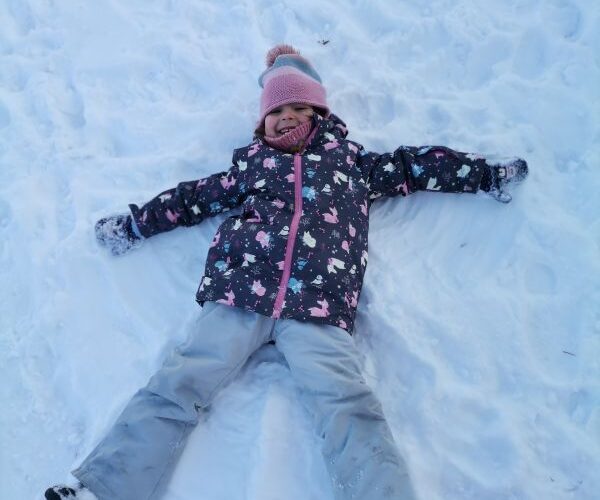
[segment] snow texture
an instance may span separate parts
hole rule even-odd
[[[326,85],[332,110],[347,121],[352,138],[381,153],[401,145],[439,144],[465,151],[527,158],[532,173],[507,206],[484,196],[427,193],[376,202],[371,215],[369,266],[359,308],[356,336],[368,381],[381,399],[397,442],[408,462],[420,497],[427,500],[594,499],[600,490],[600,210],[600,3],[593,0],[414,0],[256,1],[151,0],[72,2],[6,0],[0,3],[0,430],[0,498],[38,499],[46,486],[62,481],[93,447],[136,389],[144,384],[170,350],[198,325],[194,294],[208,248],[221,217],[153,238],[123,257],[113,257],[94,240],[94,223],[101,217],[126,210],[127,202],[144,202],[165,188],[228,168],[232,148],[248,143],[258,114],[258,84],[267,50],[281,41],[297,46],[314,64]],[[220,394],[195,431],[169,486],[167,500],[216,499],[287,500],[332,499],[332,492],[314,433],[283,360],[271,345],[255,354],[239,378]]]

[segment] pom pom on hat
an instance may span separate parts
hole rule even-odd
[[[269,50],[266,56],[266,64],[267,68],[271,67],[274,63],[277,57],[281,55],[294,54],[300,56],[300,52],[298,52],[295,48],[290,45],[285,44],[281,44],[274,47]]]
[[[326,92],[319,75],[310,62],[293,47],[287,44],[281,44],[275,46],[268,51],[266,57],[267,69],[259,76],[259,84],[263,89],[261,96],[260,111],[260,117],[258,123],[259,128],[262,124],[266,115],[276,108],[286,104],[299,103],[306,104],[316,108],[318,112],[324,116],[329,115],[329,109],[326,100]]]

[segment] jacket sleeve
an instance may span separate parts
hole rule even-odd
[[[142,236],[149,237],[159,233],[169,231],[180,226],[190,226],[198,224],[205,218],[223,212],[240,205],[243,200],[244,185],[239,178],[239,168],[234,164],[229,171],[221,172],[199,180],[184,182],[179,183],[175,188],[164,191],[141,207],[134,204],[129,205],[133,219]]]
[[[383,196],[409,195],[416,191],[467,192],[475,193],[479,188],[485,169],[485,159],[481,156],[455,151],[446,147],[440,146],[412,147],[401,146],[392,153],[380,154],[364,152],[361,157],[362,168],[367,171],[370,189],[370,198],[374,199]]]

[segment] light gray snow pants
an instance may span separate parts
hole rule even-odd
[[[175,350],[145,387],[135,394],[108,433],[73,474],[101,500],[143,500],[160,498],[189,433],[198,421],[198,409],[209,405],[217,391],[235,377],[252,353],[265,343],[274,339],[277,348],[284,356],[305,403],[315,422],[317,434],[323,438],[323,456],[333,482],[336,498],[340,500],[412,500],[414,496],[405,464],[398,452],[379,403],[361,376],[357,352],[352,337],[341,328],[291,320],[278,320],[232,307],[207,302],[204,307],[200,331],[193,333],[184,345]]]

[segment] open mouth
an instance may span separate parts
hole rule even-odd
[[[283,135],[295,129],[296,127],[297,126],[292,126],[290,127],[286,127],[279,130],[278,133],[281,135]]]

